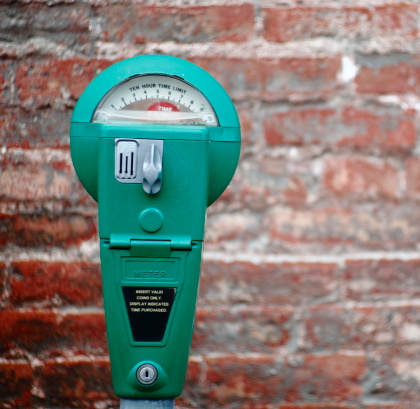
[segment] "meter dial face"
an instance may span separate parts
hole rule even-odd
[[[99,104],[93,116],[92,122],[126,122],[164,124],[193,125],[218,126],[217,118],[213,109],[209,102],[199,90],[179,78],[163,75],[144,75],[132,77],[117,85],[108,92]]]

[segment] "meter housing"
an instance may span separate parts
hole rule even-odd
[[[220,84],[208,73],[192,63],[173,57],[159,55],[135,57],[110,66],[92,81],[81,96],[73,112],[70,131],[70,147],[74,167],[83,186],[98,203],[100,250],[106,325],[114,390],[119,397],[137,399],[160,399],[180,396],[183,386],[192,336],[203,243],[206,210],[224,191],[234,174],[240,153],[240,128],[236,111],[229,97]]]

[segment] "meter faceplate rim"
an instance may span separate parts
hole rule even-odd
[[[239,120],[233,104],[230,98],[224,89],[214,77],[198,66],[190,62],[176,57],[164,55],[145,55],[135,57],[121,61],[109,67],[100,73],[88,86],[80,97],[73,112],[71,122],[76,123],[90,123],[96,108],[107,94],[120,83],[128,80],[132,77],[144,75],[162,75],[176,77],[188,83],[197,89],[209,102],[216,114],[220,127],[239,127]]]

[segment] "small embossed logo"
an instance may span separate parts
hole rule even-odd
[[[143,270],[137,270],[134,272],[134,276],[137,278],[166,278],[166,271],[158,270],[159,271]]]

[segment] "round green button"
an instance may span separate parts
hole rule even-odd
[[[149,232],[154,232],[160,229],[163,223],[163,217],[160,211],[156,209],[150,208],[145,210],[140,214],[140,224],[143,229]]]

